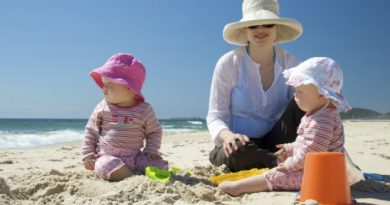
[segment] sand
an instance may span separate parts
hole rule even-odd
[[[227,171],[224,167],[212,167],[208,161],[208,153],[213,147],[207,132],[199,133],[167,135],[163,138],[162,150],[163,156],[172,165],[182,168],[180,172],[173,176],[170,181],[164,183],[152,181],[143,175],[137,175],[126,179],[120,182],[109,182],[98,179],[93,173],[84,169],[80,159],[80,142],[76,142],[29,149],[9,149],[0,151],[0,204],[94,204],[261,204],[292,204],[298,192],[268,192],[248,194],[238,197],[233,197],[221,192],[207,180],[210,176]],[[385,178],[385,182],[368,181],[357,186],[352,192],[353,197],[361,204],[390,204],[390,121],[348,121],[344,123],[346,136],[346,147],[355,163],[365,172],[380,174]],[[355,190],[364,190],[365,192]],[[188,171],[192,171],[191,175]]]

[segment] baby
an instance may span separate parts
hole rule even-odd
[[[280,148],[275,154],[278,156],[279,162],[277,167],[264,174],[243,179],[238,181],[221,183],[219,187],[221,190],[234,196],[244,193],[278,190],[300,190],[304,165],[305,154],[309,152],[344,152],[344,136],[343,127],[338,110],[347,111],[350,107],[344,98],[341,91],[343,83],[343,75],[341,69],[332,59],[323,57],[315,57],[305,61],[296,67],[290,69],[283,72],[284,76],[287,80],[287,84],[295,87],[294,99],[301,110],[305,112],[297,131],[298,135],[294,143],[282,144],[276,146]]]
[[[162,129],[151,105],[146,102],[141,92],[142,87],[145,79],[145,69],[142,63],[130,54],[120,53],[114,55],[102,66],[93,70],[90,74],[94,80],[103,91],[104,99],[97,105],[89,119],[85,128],[85,136],[82,147],[82,152],[84,167],[88,170],[94,170],[101,179],[113,181],[119,181],[132,175],[134,171],[144,172],[146,166],[157,166],[162,169],[167,169],[168,165],[167,161],[163,160],[159,153],[162,135]]]

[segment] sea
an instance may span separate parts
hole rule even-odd
[[[25,148],[37,147],[81,140],[83,139],[84,128],[87,122],[87,119],[0,119],[0,149]],[[206,131],[207,129],[206,123],[204,119],[193,118],[189,119],[161,119],[159,121],[162,126],[164,135],[179,133],[191,133],[195,132]]]

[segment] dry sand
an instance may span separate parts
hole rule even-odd
[[[161,152],[171,165],[181,167],[182,171],[172,177],[170,181],[165,183],[155,182],[142,175],[137,175],[126,179],[120,182],[107,182],[99,179],[91,172],[85,170],[80,160],[80,142],[71,143],[31,149],[9,149],[0,151],[0,204],[120,204],[291,204],[296,196],[297,192],[270,192],[247,194],[240,197],[231,197],[219,191],[207,181],[210,176],[227,171],[222,167],[218,168],[210,166],[208,159],[208,153],[213,147],[207,132],[183,134],[164,136]],[[348,121],[344,123],[346,136],[346,147],[355,163],[365,172],[379,174],[383,176],[387,182],[380,182],[370,181],[359,185],[357,189],[368,191],[364,192],[353,190],[352,194],[359,204],[390,204],[390,121],[375,122],[359,121]],[[192,174],[188,174],[187,170],[192,170]]]

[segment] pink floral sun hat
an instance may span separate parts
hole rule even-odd
[[[144,101],[144,98],[141,92],[142,87],[145,79],[146,72],[143,64],[130,54],[123,53],[119,53],[110,57],[104,65],[100,67],[93,70],[90,75],[101,88],[105,87],[104,86],[102,80],[102,76],[112,82],[125,85],[135,92],[140,100]]]
[[[301,85],[314,84],[318,89],[320,94],[325,96],[333,100],[338,109],[345,112],[351,109],[351,107],[348,103],[344,97],[342,93],[343,79],[343,75],[342,71],[338,65],[335,61],[329,58],[325,57],[313,57],[303,62],[297,66],[284,71],[283,74],[287,80],[286,84],[296,87]]]

